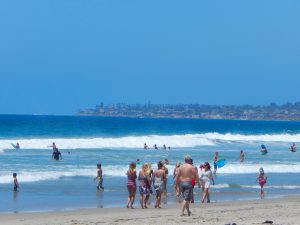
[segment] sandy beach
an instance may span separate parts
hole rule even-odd
[[[195,204],[191,206],[192,215],[190,217],[186,216],[182,217],[179,216],[180,206],[177,204],[168,206],[161,209],[136,209],[132,210],[124,208],[116,208],[82,209],[73,211],[59,212],[31,213],[24,213],[2,214],[0,216],[1,225],[60,225],[88,225],[111,224],[195,224],[222,225],[236,223],[237,225],[262,224],[266,221],[271,221],[275,224],[290,225],[300,224],[300,216],[299,212],[300,196],[278,199],[249,201],[229,202],[205,204]]]

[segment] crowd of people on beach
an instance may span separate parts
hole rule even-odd
[[[201,203],[205,202],[210,203],[210,186],[215,184],[215,177],[218,169],[219,155],[216,150],[213,157],[213,161],[214,171],[211,170],[211,165],[207,162],[200,164],[199,168],[193,164],[193,159],[188,154],[184,158],[184,163],[177,161],[173,173],[173,184],[175,196],[179,199],[179,198],[183,199],[181,211],[181,216],[185,215],[186,210],[188,217],[191,213],[189,207],[190,203],[194,203],[194,187],[197,186],[202,189]],[[167,204],[167,190],[168,176],[169,172],[167,166],[169,163],[168,158],[157,162],[157,169],[153,170],[149,162],[142,164],[140,171],[136,172],[136,165],[140,163],[139,159],[135,162],[131,162],[126,174],[127,178],[127,184],[128,198],[126,206],[128,208],[133,209],[137,187],[140,195],[140,207],[144,209],[148,208],[148,202],[151,194],[156,195],[155,208],[161,208],[161,204],[162,198],[165,204]],[[260,198],[264,199],[264,186],[267,181],[267,176],[265,173],[263,168],[260,168],[256,179],[260,187]],[[103,175],[102,166],[99,162],[97,165],[97,176],[93,179],[97,181],[97,189],[103,191],[104,191],[103,182]],[[62,156],[54,141],[49,147],[53,148],[52,157],[53,160],[61,160]],[[17,178],[17,173],[13,173],[14,192],[18,191],[19,185]],[[240,150],[239,160],[242,164],[245,159],[245,154],[243,150]],[[290,148],[292,152],[296,152],[296,146],[294,142]],[[261,147],[261,151],[268,151],[264,144]],[[144,149],[148,149],[146,142]],[[18,149],[20,148],[19,142],[17,143]],[[164,149],[168,148],[164,144]],[[153,148],[157,149],[156,144]],[[138,184],[137,186],[136,180],[138,180]]]

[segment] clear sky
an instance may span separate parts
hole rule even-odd
[[[0,113],[33,114],[73,114],[82,108],[93,107],[100,102],[109,103],[145,103],[149,100],[153,103],[243,104],[261,104],[293,102],[300,101],[300,0],[281,1],[273,0],[230,1],[170,0],[24,0],[0,1],[0,77]]]

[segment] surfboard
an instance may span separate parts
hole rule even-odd
[[[11,144],[14,149],[18,149],[16,145],[12,143]]]
[[[223,168],[221,167],[225,166],[226,162],[226,159],[219,159],[216,163],[218,168]]]

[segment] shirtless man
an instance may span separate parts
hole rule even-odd
[[[177,176],[176,177],[176,184],[179,184],[181,188],[184,200],[182,205],[181,216],[184,216],[184,212],[186,208],[188,215],[190,217],[191,213],[189,209],[190,200],[191,202],[193,188],[192,187],[192,179],[193,181],[193,178],[198,185],[199,188],[201,186],[199,181],[199,177],[198,172],[192,164],[192,160],[190,156],[188,155],[184,157],[185,163],[181,166],[179,167]]]

